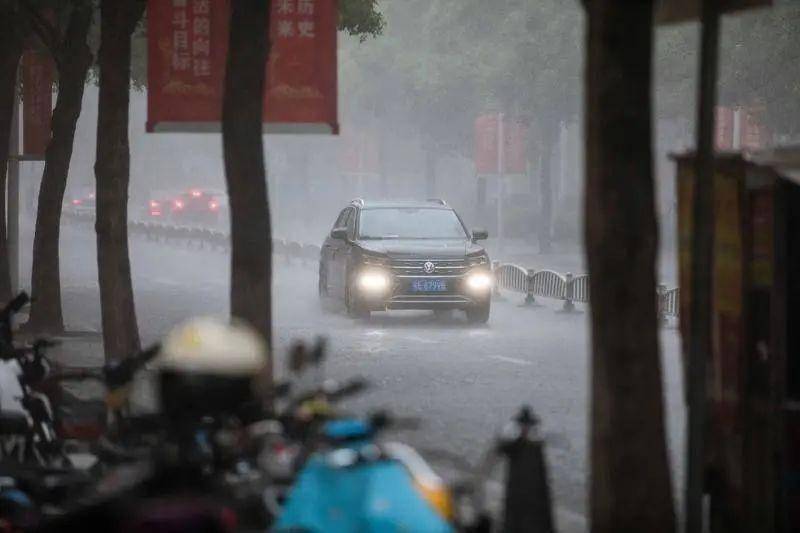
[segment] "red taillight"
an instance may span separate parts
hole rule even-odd
[[[158,208],[160,205],[161,204],[157,201],[153,201],[155,200],[151,201],[150,202],[149,204],[151,208]]]
[[[209,202],[208,206],[211,211],[216,211],[219,209],[219,205],[217,202],[213,201],[212,201],[210,202]]]
[[[79,199],[73,199],[72,202],[73,205],[79,205],[83,202]]]
[[[173,205],[175,209],[180,210],[184,208],[184,204],[183,201],[179,200],[175,200]]]
[[[202,191],[194,189],[190,191],[191,196],[194,198],[199,198],[201,195],[202,197]]]

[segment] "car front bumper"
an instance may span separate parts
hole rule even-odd
[[[475,272],[471,272],[463,275],[453,276],[391,276],[391,281],[387,290],[380,292],[358,291],[357,296],[358,303],[362,309],[371,311],[392,310],[411,310],[466,309],[486,305],[491,296],[491,286],[480,289],[473,289],[468,286],[468,278]],[[414,292],[411,288],[415,280],[433,280],[443,280],[447,286],[447,290],[439,292]],[[481,270],[483,275],[490,275],[490,272]]]

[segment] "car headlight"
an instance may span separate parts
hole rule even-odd
[[[374,293],[383,292],[387,290],[390,284],[390,280],[388,274],[384,272],[376,270],[368,270],[360,273],[358,277],[358,285],[361,290]]]
[[[478,271],[476,272],[471,272],[467,277],[466,281],[469,289],[475,291],[485,291],[492,287],[492,276],[487,271]]]

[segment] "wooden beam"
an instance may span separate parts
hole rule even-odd
[[[702,0],[661,0],[656,16],[656,24],[672,24],[699,20],[701,13]],[[733,13],[739,11],[770,6],[773,4],[773,0],[718,0],[719,12],[723,14]]]

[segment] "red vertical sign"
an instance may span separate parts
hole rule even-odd
[[[26,156],[43,157],[50,139],[52,106],[52,90],[54,74],[52,62],[48,56],[32,51],[24,52],[22,63],[23,105],[22,117],[23,121],[23,152]]]
[[[148,0],[148,131],[219,131],[220,125],[228,38],[229,0]],[[265,131],[337,133],[336,26],[338,15],[335,0],[273,0],[269,32],[272,45],[266,72],[267,78],[264,99],[264,113]]]
[[[337,42],[336,27],[338,19],[337,2],[333,0],[272,0],[272,10],[270,34],[272,44],[267,75],[267,89],[264,102],[265,122],[275,124],[280,131],[307,131],[321,133],[338,133],[337,108],[337,63],[336,56]]]
[[[715,148],[719,151],[733,150],[734,130],[734,111],[731,107],[717,106],[715,109]]]
[[[526,124],[518,120],[505,120],[503,125],[504,141],[504,172],[508,174],[525,174],[527,171],[527,136],[528,129]]]
[[[521,121],[504,117],[498,114],[480,116],[475,120],[474,155],[476,170],[479,175],[518,174],[525,174],[527,170],[527,135],[528,127]],[[498,160],[499,145],[498,140],[501,130],[503,138],[502,147],[502,159]]]
[[[477,118],[475,122],[474,157],[477,174],[498,174],[498,128],[499,124],[498,119],[498,115],[482,115]]]
[[[765,110],[763,106],[749,106],[741,108],[740,144],[743,149],[755,150],[764,148],[767,143],[767,130],[764,124],[764,118]]]

